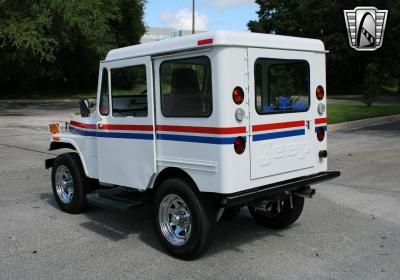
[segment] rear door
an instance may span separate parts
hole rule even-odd
[[[312,168],[315,163],[315,152],[312,146],[314,140],[311,89],[317,81],[312,80],[315,62],[312,53],[295,51],[257,49],[249,48],[248,52],[249,74],[249,107],[251,126],[250,147],[251,151],[251,179],[255,179]]]

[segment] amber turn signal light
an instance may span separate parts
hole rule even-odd
[[[52,134],[57,134],[61,132],[60,128],[60,124],[58,123],[51,123],[47,126],[49,127],[49,132]]]

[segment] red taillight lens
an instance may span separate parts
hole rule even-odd
[[[316,90],[316,96],[318,100],[322,100],[324,97],[324,88],[322,86],[318,86]]]
[[[319,127],[316,132],[317,134],[317,138],[320,142],[324,140],[325,134],[325,129],[323,127]]]
[[[235,103],[235,104],[239,105],[243,102],[244,98],[244,92],[242,88],[240,87],[235,87],[233,91],[233,100]]]
[[[246,145],[246,143],[245,138],[244,138],[240,136],[236,138],[234,142],[234,149],[237,154],[241,154],[245,151]]]

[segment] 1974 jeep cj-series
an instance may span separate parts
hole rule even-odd
[[[339,176],[337,171],[327,171],[327,130],[325,82],[325,51],[323,43],[317,40],[273,35],[221,31],[194,35],[112,50],[100,64],[96,109],[91,112],[87,100],[81,100],[81,115],[74,116],[64,129],[58,122],[50,124],[51,137],[50,150],[69,148],[73,151],[46,161],[46,168],[52,167],[52,185],[56,201],[62,210],[72,213],[83,212],[86,204],[126,209],[152,201],[155,228],[160,242],[169,253],[180,258],[193,258],[204,252],[210,243],[215,225],[223,215],[232,216],[243,206],[247,206],[255,221],[267,227],[284,228],[295,222],[302,212],[305,197],[312,197],[315,192],[310,185]]]

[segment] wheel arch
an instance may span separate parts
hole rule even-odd
[[[83,167],[84,172],[87,177],[90,177],[89,174],[86,162],[84,158],[80,148],[79,147],[73,140],[66,138],[61,140],[64,140],[59,142],[52,141],[50,144],[49,151],[57,150],[62,149],[64,148],[73,150],[74,151],[78,154],[80,160]]]
[[[64,142],[51,142],[50,144],[49,151],[52,151],[62,149],[64,148],[74,150],[76,151],[76,149],[74,145],[70,143]]]
[[[176,167],[168,167],[159,172],[155,178],[151,188],[154,191],[158,190],[157,189],[161,184],[163,182],[168,179],[173,178],[184,178],[188,179],[191,183],[191,184],[196,191],[199,192],[199,188],[194,180],[187,172],[180,168]]]

